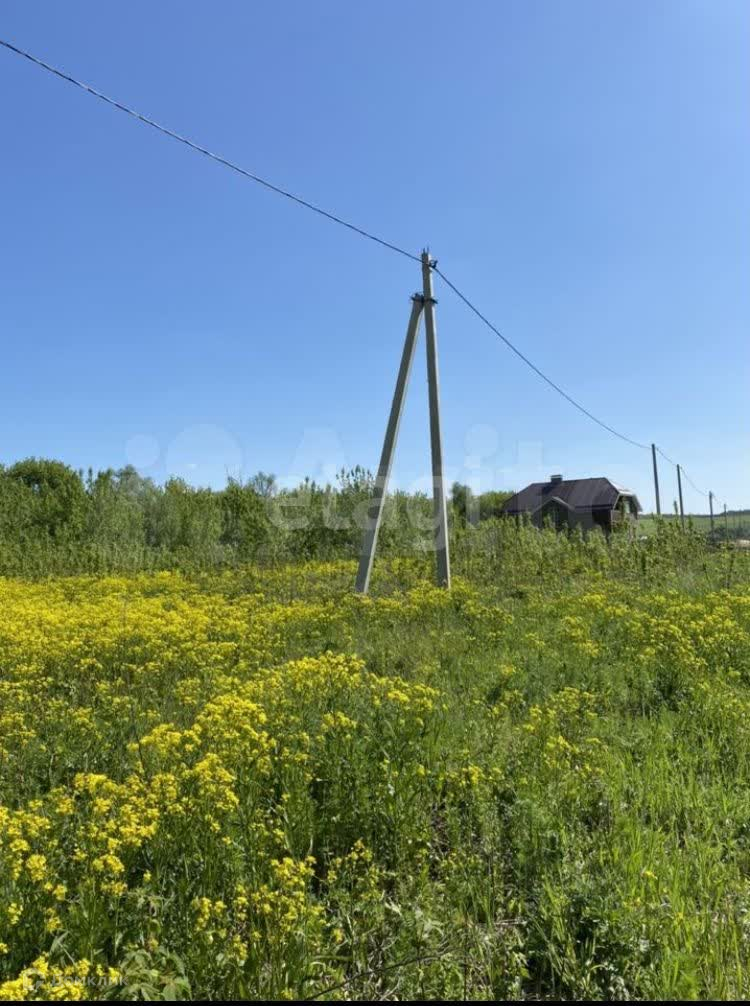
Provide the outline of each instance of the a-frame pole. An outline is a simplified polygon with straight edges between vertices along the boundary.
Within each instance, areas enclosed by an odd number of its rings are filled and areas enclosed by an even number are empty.
[[[434,534],[438,585],[449,588],[451,578],[447,518],[447,506],[443,465],[439,393],[439,383],[435,310],[432,283],[432,261],[426,249],[422,254],[422,268],[426,339],[431,445],[434,512]]]
[[[685,523],[682,486],[681,473],[681,467],[677,463],[676,467],[678,487],[679,505],[679,509],[681,524],[683,528]]]
[[[420,320],[424,305],[424,298],[416,293],[412,299],[412,307],[386,431],[372,499],[370,503],[355,588],[358,593],[367,593],[382,516],[404,401],[415,349]]]
[[[653,442],[651,446],[652,451],[653,473],[655,494],[656,512],[659,517],[661,515],[660,496],[656,450],[656,446]]]

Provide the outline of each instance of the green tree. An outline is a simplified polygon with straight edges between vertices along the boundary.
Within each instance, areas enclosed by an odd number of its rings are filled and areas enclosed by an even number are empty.
[[[86,531],[86,539],[96,544],[141,547],[145,545],[145,516],[143,504],[143,491],[138,482],[149,483],[151,480],[142,480],[135,470],[127,468],[118,471],[108,470],[89,476],[87,491],[89,504]],[[156,489],[150,482],[151,493]]]
[[[246,484],[231,478],[221,495],[222,526],[221,541],[232,549],[239,560],[254,558],[268,537],[269,523],[266,511],[266,499],[271,495],[274,482],[273,477],[260,473]],[[256,486],[260,487],[264,492],[259,492]]]
[[[6,478],[26,487],[27,493],[29,525],[39,534],[60,541],[69,541],[79,536],[85,524],[88,500],[81,476],[62,462],[44,459],[30,458],[13,464],[5,473]]]

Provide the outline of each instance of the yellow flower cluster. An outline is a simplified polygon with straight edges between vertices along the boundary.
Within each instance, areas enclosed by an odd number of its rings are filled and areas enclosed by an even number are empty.
[[[445,592],[415,589],[399,604],[388,598],[364,606],[350,595],[335,604],[319,589],[319,600],[273,599],[293,585],[289,577],[268,575],[267,594],[247,589],[244,573],[192,579],[173,573],[127,578],[72,578],[42,584],[0,581],[0,710],[0,974],[11,975],[0,987],[4,998],[91,998],[97,990],[81,980],[82,964],[70,965],[70,953],[84,952],[95,976],[113,965],[107,928],[116,922],[122,960],[133,963],[160,953],[166,929],[171,943],[191,919],[190,954],[211,942],[227,971],[254,971],[279,996],[291,990],[286,961],[296,940],[309,954],[331,935],[312,891],[316,864],[305,853],[299,826],[335,803],[344,807],[354,785],[376,786],[388,803],[398,767],[371,772],[389,745],[416,754],[429,721],[441,712],[438,690],[424,682],[368,671],[365,661],[350,652],[352,624],[364,617],[389,619],[395,605],[417,621],[431,605],[437,622],[447,602]],[[60,932],[70,944],[59,961],[48,959]]]
[[[747,593],[722,591],[695,598],[674,591],[664,594],[630,594],[626,588],[612,586],[609,596],[597,591],[559,601],[563,637],[582,652],[595,656],[602,650],[596,635],[607,641],[607,652],[624,654],[645,667],[656,667],[670,664],[689,674],[705,671],[716,671],[724,675],[746,665],[750,652],[750,597]]]
[[[103,998],[102,994],[120,982],[120,974],[115,968],[95,967],[86,958],[61,967],[51,966],[47,955],[41,955],[15,979],[0,985],[0,1001],[78,1001]]]
[[[742,589],[706,593],[650,592],[598,576],[546,595],[538,586],[506,594],[457,579],[450,593],[425,582],[422,562],[396,561],[384,566],[374,597],[353,595],[351,562],[185,575],[176,573],[0,582],[0,994],[6,1000],[133,998],[281,999],[391,994],[390,980],[403,981],[397,995],[428,997],[423,983],[433,961],[436,991],[458,997],[482,961],[498,961],[520,981],[526,967],[520,947],[528,918],[549,908],[548,931],[564,933],[589,897],[557,897],[561,875],[590,855],[612,872],[627,926],[658,925],[671,861],[696,834],[688,805],[666,813],[642,782],[655,737],[670,779],[672,750],[696,757],[685,800],[701,793],[714,763],[721,765],[721,784],[705,788],[713,827],[724,827],[725,780],[750,776],[750,594]],[[737,825],[726,848],[742,850],[745,824]],[[401,959],[417,961],[410,972],[386,970]],[[387,979],[377,986],[372,963],[382,962]],[[645,820],[651,829],[651,843],[638,848]],[[519,998],[524,988],[509,981],[505,992]],[[449,961],[443,952],[463,924]]]
[[[601,754],[604,746],[595,733],[598,717],[596,710],[596,696],[589,692],[569,687],[554,694],[544,706],[531,706],[523,728],[527,736],[526,754],[536,761],[540,755],[542,763],[561,783],[566,782],[574,786],[580,781],[589,780],[602,774]]]

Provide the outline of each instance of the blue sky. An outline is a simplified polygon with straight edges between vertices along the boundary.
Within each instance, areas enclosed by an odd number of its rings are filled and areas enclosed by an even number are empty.
[[[47,2],[4,0],[0,35],[239,163],[416,252],[428,243],[443,269],[522,350],[594,413],[636,440],[656,443],[731,506],[750,505],[748,405],[750,302],[750,5],[744,2],[558,2],[308,3]],[[77,467],[135,464],[159,480],[172,471],[197,484],[222,484],[226,473],[328,476],[343,464],[375,468],[418,267],[270,194],[1,50],[3,241],[0,245],[0,325],[5,343],[0,462],[33,455],[58,457]],[[568,476],[606,475],[637,490],[646,508],[653,506],[650,455],[613,438],[580,415],[533,375],[445,289],[436,286],[446,473],[484,488],[515,488],[559,470]],[[414,369],[395,467],[398,484],[425,487],[430,457],[423,342]],[[674,498],[674,477],[663,467],[663,503]],[[686,508],[705,511],[705,502],[685,485]]]

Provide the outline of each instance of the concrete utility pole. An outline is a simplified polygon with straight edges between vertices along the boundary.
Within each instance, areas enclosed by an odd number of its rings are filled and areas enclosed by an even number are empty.
[[[412,307],[373,493],[368,513],[355,587],[356,592],[366,594],[368,590],[400,423],[419,330],[420,321],[423,311],[425,316],[428,388],[430,419],[437,581],[439,586],[450,587],[450,563],[447,518],[447,506],[443,469],[435,308],[432,286],[432,269],[434,262],[425,250],[421,256],[423,293],[412,296]]]
[[[681,468],[678,463],[676,466],[678,486],[679,506],[681,524],[683,528],[685,523],[684,516],[683,494],[682,490],[681,473]]]
[[[432,261],[426,249],[422,254],[423,291],[426,337],[426,346],[430,424],[434,514],[434,528],[438,586],[450,587],[450,563],[447,518],[447,506],[443,468],[441,425],[440,418],[439,385],[435,307],[432,284]]]
[[[714,496],[712,491],[709,491],[709,498],[710,520],[710,526],[712,533],[714,530],[714,517],[713,502]]]
[[[652,452],[653,472],[655,493],[656,513],[661,516],[660,497],[656,450],[656,446],[653,442],[651,446]]]

